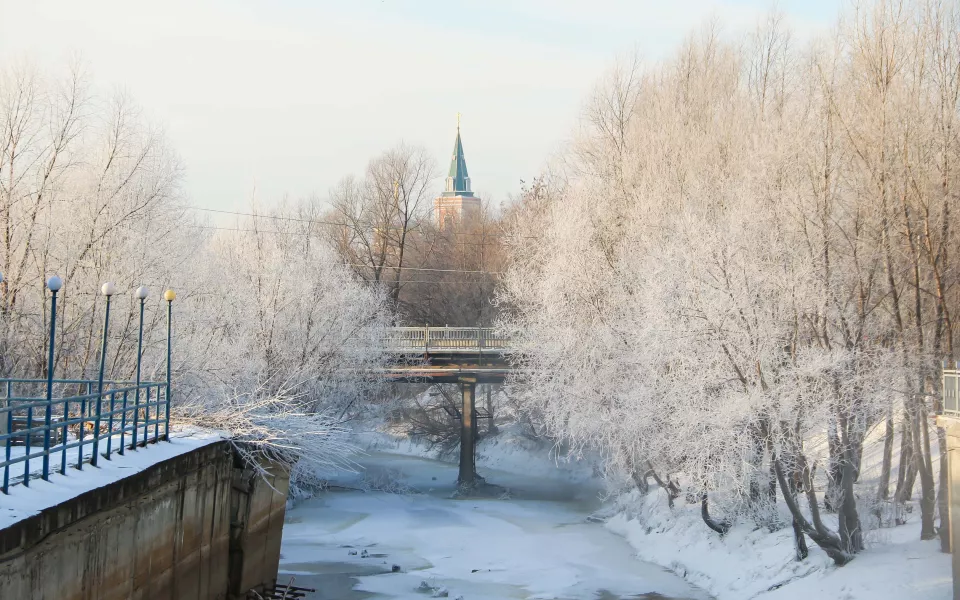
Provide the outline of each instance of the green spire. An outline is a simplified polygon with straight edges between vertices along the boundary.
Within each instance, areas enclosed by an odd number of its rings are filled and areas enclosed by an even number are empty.
[[[464,196],[468,197],[473,196],[466,164],[458,122],[457,134],[444,191],[442,196]]]

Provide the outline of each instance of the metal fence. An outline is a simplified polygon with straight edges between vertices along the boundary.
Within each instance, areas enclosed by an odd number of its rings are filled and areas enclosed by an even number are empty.
[[[68,465],[81,470],[86,463],[96,467],[101,456],[109,461],[113,452],[122,454],[129,449],[168,438],[171,394],[172,303],[177,294],[168,289],[162,296],[167,305],[166,378],[164,382],[144,382],[141,378],[143,342],[144,306],[150,291],[142,285],[134,293],[139,302],[139,323],[135,381],[112,381],[104,379],[112,296],[118,291],[113,283],[105,283],[100,290],[106,299],[101,344],[98,379],[54,379],[57,306],[57,296],[64,282],[55,275],[46,281],[50,296],[48,351],[45,379],[0,378],[0,438],[2,478],[1,492],[7,494],[11,485],[19,483],[28,487],[31,479],[38,476],[46,481],[59,460],[59,473],[66,474]],[[35,472],[36,462],[30,461],[40,461],[40,469]]]
[[[490,328],[450,327],[395,327],[388,330],[385,339],[385,350],[402,352],[474,352],[486,350],[492,350],[500,352],[510,351],[510,340]]]
[[[960,417],[960,362],[956,362],[952,364],[944,361],[942,379],[943,387],[943,413],[950,416]]]
[[[39,461],[39,476],[45,480],[53,470],[65,475],[68,465],[81,470],[86,462],[96,466],[99,458],[110,459],[113,452],[123,455],[125,450],[166,439],[169,431],[169,398],[167,382],[140,382],[103,381],[102,386],[98,380],[54,380],[52,398],[48,400],[46,396],[47,379],[0,379],[0,389],[6,393],[0,400],[0,445],[4,453],[0,466],[3,470],[2,492],[7,493],[10,486],[19,483],[28,486]]]

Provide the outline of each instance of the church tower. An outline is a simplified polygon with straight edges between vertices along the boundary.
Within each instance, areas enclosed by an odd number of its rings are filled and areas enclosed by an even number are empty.
[[[440,197],[436,198],[434,202],[435,219],[439,228],[444,229],[458,226],[468,226],[479,219],[481,208],[481,199],[473,194],[465,160],[460,131],[458,114],[458,125],[456,138],[448,174],[445,180],[445,188]]]

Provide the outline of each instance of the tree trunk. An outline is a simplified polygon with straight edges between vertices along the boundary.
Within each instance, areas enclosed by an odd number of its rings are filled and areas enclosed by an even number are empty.
[[[894,428],[892,407],[888,409],[886,420],[886,425],[881,473],[879,479],[877,491],[877,499],[881,501],[885,501],[889,499],[889,487],[892,465],[892,453],[894,441]]]
[[[824,509],[831,512],[837,511],[841,494],[840,483],[842,475],[841,470],[841,466],[842,450],[836,422],[832,422],[829,427],[828,437],[829,462],[826,474],[828,483],[826,492],[824,495]]]
[[[935,521],[936,495],[930,458],[930,453],[928,427],[926,421],[926,413],[922,398],[919,394],[914,398],[913,423],[913,449],[914,461],[921,483],[921,540],[927,540],[936,537]]]
[[[645,480],[647,476],[652,476],[657,484],[666,492],[668,500],[668,506],[672,509],[674,505],[674,500],[680,495],[681,491],[678,485],[668,477],[666,483],[661,479],[653,467],[651,462],[647,460],[648,471],[644,478]]]
[[[802,561],[808,557],[809,553],[802,527],[799,521],[794,517],[792,520],[792,526],[794,535],[795,553],[798,561]]]
[[[649,491],[650,487],[646,477],[648,473],[644,473],[635,467],[631,469],[631,477],[641,494],[646,495]]]
[[[895,495],[896,502],[902,505],[911,499],[917,473],[913,455],[913,429],[909,411],[904,411],[901,439],[901,446],[898,473],[898,480]]]
[[[814,525],[807,521],[788,485],[779,461],[775,459],[775,470],[782,494],[795,522],[802,530],[807,535],[833,560],[837,566],[843,566],[853,559],[854,555],[845,551],[841,546],[839,537],[825,529],[820,521],[815,492],[809,486],[809,476],[804,483],[812,515],[814,519]]]
[[[488,415],[488,435],[496,435],[498,431],[495,421],[495,414],[492,399],[492,384],[486,384],[486,407]]]
[[[852,448],[847,448],[844,453],[844,460],[841,468],[842,478],[841,486],[842,496],[838,513],[839,530],[842,547],[847,553],[856,553],[863,549],[862,531],[857,510],[853,486],[856,476],[854,452]]]
[[[709,528],[722,536],[728,532],[731,526],[730,522],[724,521],[717,521],[712,518],[709,512],[708,501],[708,496],[706,492],[701,492],[701,515],[704,522]]]

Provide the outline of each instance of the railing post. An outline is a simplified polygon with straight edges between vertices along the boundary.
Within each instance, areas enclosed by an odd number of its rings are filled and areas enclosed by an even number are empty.
[[[85,398],[91,394],[91,386],[88,381],[85,385],[85,392],[81,395],[85,397],[81,400],[80,409],[80,422],[78,428],[77,470],[82,470],[83,460],[83,443],[85,435],[85,427],[87,412],[87,398]]]
[[[67,439],[69,415],[69,398],[64,398],[63,419],[63,424],[61,430],[61,443],[62,447],[61,452],[61,463],[60,474],[66,474],[67,452]]]
[[[94,437],[91,461],[91,466],[97,466],[99,458],[99,451],[100,429],[102,409],[104,373],[107,347],[107,343],[111,298],[115,291],[115,287],[112,283],[108,282],[102,285],[101,291],[106,298],[105,317],[102,335],[101,356],[98,379],[98,389],[96,411],[94,425]]]
[[[62,286],[62,280],[54,275],[48,279],[47,286],[51,293],[51,311],[47,373],[47,387],[45,413],[44,448],[44,453],[42,461],[42,480],[49,481],[49,466],[50,434],[52,414],[52,392],[54,365],[54,352],[56,317],[56,304],[57,294]],[[29,477],[29,470],[27,466],[24,481],[26,485]],[[28,430],[27,439],[32,435]]]
[[[136,370],[136,385],[134,407],[133,418],[132,449],[136,450],[137,446],[138,422],[139,412],[139,402],[141,379],[142,351],[143,335],[144,309],[145,301],[149,294],[149,289],[145,286],[140,286],[136,291],[136,296],[139,301],[139,319],[138,340]]]
[[[107,444],[105,456],[106,460],[111,460],[112,442],[114,419],[114,415],[116,395],[116,391],[111,390],[110,395],[108,422],[108,427]]]
[[[148,442],[148,433],[150,418],[150,405],[151,395],[150,397],[151,386],[147,386],[145,390],[145,411],[144,426],[143,443],[145,446]]]
[[[169,442],[169,428],[171,397],[171,368],[172,346],[172,304],[176,297],[175,292],[171,289],[167,289],[164,293],[164,299],[168,302],[167,313],[167,353],[165,415],[165,437]],[[159,441],[159,414],[155,434],[155,438]]]
[[[118,454],[123,455],[124,454],[125,442],[126,415],[128,403],[128,391],[124,391],[123,396],[121,416],[121,432]]]
[[[11,456],[12,430],[13,428],[13,406],[11,399],[12,382],[8,380],[6,383],[6,404],[8,411],[6,414],[5,422],[7,427],[7,437],[5,441],[5,461],[9,463]],[[9,464],[4,467],[3,484],[3,493],[7,494],[9,485]]]
[[[8,400],[8,407],[10,410],[7,414],[6,420],[8,435],[12,436],[13,419],[12,404]],[[9,483],[9,464],[4,466],[3,485],[3,492],[4,494],[8,493]],[[11,436],[6,439],[5,459],[8,464],[11,457]],[[9,400],[9,392],[7,397]],[[8,384],[8,391],[9,389],[9,382]]]

